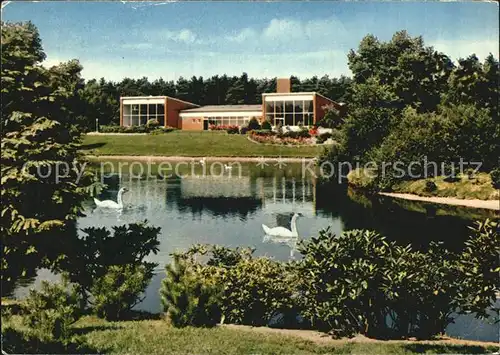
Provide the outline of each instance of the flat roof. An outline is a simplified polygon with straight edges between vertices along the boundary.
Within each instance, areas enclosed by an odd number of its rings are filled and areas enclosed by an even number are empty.
[[[183,103],[199,107],[199,105],[189,102],[173,97],[164,95],[165,96],[122,96],[121,95],[120,100],[125,100],[144,99],[163,99],[168,98],[168,99],[177,101]]]
[[[224,112],[229,111],[233,112],[242,111],[262,111],[262,104],[256,104],[254,105],[211,105],[203,106],[195,108],[181,110],[182,113],[199,112]]]

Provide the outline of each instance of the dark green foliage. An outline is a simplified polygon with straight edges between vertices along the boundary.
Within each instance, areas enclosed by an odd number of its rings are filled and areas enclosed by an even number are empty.
[[[287,270],[286,265],[267,258],[245,258],[233,267],[228,268],[221,281],[223,285],[222,312],[229,323],[243,324],[261,326],[267,325],[273,316],[280,314],[288,314],[293,308],[292,275]]]
[[[81,291],[84,302],[88,301],[91,294],[91,299],[98,300],[96,305],[92,300],[89,304],[98,306],[98,313],[111,317],[120,316],[135,304],[139,296],[144,290],[152,276],[156,263],[143,261],[149,254],[158,252],[159,241],[158,237],[160,228],[150,227],[145,222],[113,227],[113,235],[108,229],[91,227],[83,230],[84,234],[74,242],[72,253],[60,263],[60,270],[68,275],[70,281],[76,283],[81,287]],[[118,286],[125,276],[130,280],[118,288]],[[116,289],[107,289],[113,285]]]
[[[328,132],[321,134],[317,136],[316,141],[317,144],[321,144],[323,143],[330,138],[332,138],[332,134]]]
[[[302,298],[304,315],[309,318],[314,327],[325,330],[332,329],[337,336],[350,335],[360,332],[369,336],[396,338],[414,336],[427,339],[441,333],[453,321],[452,312],[475,312],[478,317],[485,316],[496,300],[495,294],[499,289],[499,241],[498,224],[486,220],[475,229],[463,252],[457,254],[451,253],[438,244],[431,244],[428,251],[412,251],[410,246],[401,246],[388,242],[376,233],[367,231],[349,231],[337,236],[327,231],[321,232],[319,237],[302,244],[300,250],[304,257],[298,268]]]
[[[75,286],[69,286],[67,282],[59,284],[53,284],[43,281],[39,291],[31,290],[23,305],[24,323],[41,339],[49,340],[68,341],[70,338],[70,325],[74,323],[82,314],[83,310],[81,306],[80,294]]]
[[[369,79],[353,86],[351,95],[352,101],[349,105],[349,112],[342,126],[342,130],[343,138],[341,148],[341,153],[347,155],[350,160],[366,160],[365,155],[373,148],[381,144],[384,139],[390,132],[395,120],[395,116],[398,110],[396,103],[397,99],[396,95],[392,92],[390,86],[386,84],[381,84],[374,78]]]
[[[266,325],[272,317],[281,313],[288,314],[293,308],[293,286],[296,282],[287,265],[267,258],[252,258],[253,249],[238,249],[232,250],[224,247],[214,246],[195,246],[180,256],[182,258],[177,262],[190,272],[195,272],[186,279],[194,278],[203,282],[206,288],[217,285],[217,305],[218,311],[227,322],[231,323],[253,325]],[[173,289],[172,282],[167,276],[165,283],[169,289]],[[201,263],[197,260],[199,256],[209,257],[206,263]],[[181,291],[187,289],[182,279],[178,277]],[[191,299],[187,294],[182,299]],[[184,300],[185,304],[192,304]],[[191,295],[193,297],[199,298],[199,296]]]
[[[2,327],[2,350],[8,354],[77,354],[75,353],[88,354],[99,353],[99,351],[87,345],[84,338],[80,336],[73,336],[69,339],[63,340],[51,339],[44,337],[40,337],[37,333],[32,331],[24,332],[10,326]]]
[[[498,60],[491,55],[482,63],[474,56],[459,60],[456,68],[447,56],[425,46],[422,37],[411,38],[405,31],[395,33],[390,41],[382,42],[372,35],[364,37],[356,51],[351,51],[348,56],[349,66],[353,73],[353,83],[349,90],[348,114],[341,128],[342,135],[339,147],[334,147],[326,159],[334,163],[344,161],[365,163],[373,160],[380,167],[382,162],[397,163],[406,171],[403,175],[396,171],[389,171],[387,176],[380,176],[377,183],[379,189],[390,189],[398,179],[409,179],[407,170],[411,162],[420,162],[424,159],[448,166],[462,158],[466,162],[482,162],[482,171],[489,171],[498,164],[500,132],[498,117],[498,90],[499,67]],[[414,176],[424,172],[414,164]],[[432,171],[427,177],[435,176]]]
[[[99,131],[102,133],[149,133],[154,134],[171,132],[176,130],[176,128],[170,127],[159,127],[158,125],[152,124],[153,125],[132,126],[128,127],[115,125],[111,125],[107,126],[105,125],[101,126]]]
[[[432,192],[437,190],[437,186],[434,181],[428,180],[425,185],[425,191],[428,192]]]
[[[272,128],[272,127],[271,123],[267,120],[265,120],[262,124],[262,125],[261,129],[264,130],[271,130]]]
[[[298,265],[299,287],[301,294],[305,295],[302,299],[302,311],[305,318],[309,320],[314,328],[326,331],[331,331],[337,336],[347,336],[357,333],[365,333],[369,330],[367,326],[381,326],[377,312],[383,311],[377,308],[382,304],[383,296],[376,288],[381,283],[382,271],[384,269],[385,259],[390,252],[390,245],[384,238],[374,232],[357,230],[343,233],[338,237],[326,230],[320,232],[320,236],[300,245],[299,250],[304,256],[302,262]]]
[[[412,174],[416,177],[424,178],[439,175],[449,176],[448,180],[458,177],[460,158],[465,162],[482,162],[481,170],[488,170],[496,165],[500,154],[500,147],[497,143],[500,139],[500,132],[492,118],[485,109],[478,109],[473,106],[462,106],[442,107],[440,112],[419,114],[412,108],[404,110],[400,121],[379,147],[375,149],[369,154],[370,158],[380,166],[384,162],[400,162],[407,175],[403,176],[390,168],[386,170],[387,175],[379,179],[395,181],[395,178],[407,180],[411,178],[407,172],[411,162],[421,162],[412,166]],[[456,170],[451,169],[452,162]],[[379,181],[379,185],[382,186],[383,181]],[[471,166],[465,165],[464,169]]]
[[[465,247],[458,260],[458,265],[460,274],[459,291],[457,297],[457,302],[460,306],[460,312],[475,312],[477,317],[483,318],[487,317],[487,310],[490,309],[497,299],[497,295],[500,290],[500,233],[498,221],[486,220],[482,222],[477,222],[471,227],[472,235],[465,243]]]
[[[309,138],[310,136],[309,132],[306,130],[302,130],[298,131],[286,131],[284,132],[282,131],[278,133],[278,137],[281,138],[287,138],[285,137],[297,139],[298,138]]]
[[[74,232],[74,221],[81,213],[81,203],[96,187],[90,174],[85,172],[79,180],[76,163],[80,160],[79,149],[79,133],[74,121],[76,115],[72,112],[75,96],[75,88],[81,80],[80,75],[81,66],[75,61],[66,62],[47,70],[39,64],[45,57],[37,29],[30,23],[2,23],[2,118],[1,141],[1,196],[2,200],[1,229],[3,254],[2,263],[2,292],[8,292],[15,280],[41,266],[53,268],[76,236]]]
[[[103,276],[96,278],[90,289],[90,293],[93,297],[92,302],[93,311],[99,316],[109,320],[114,320],[123,319],[130,311],[133,307],[141,301],[140,295],[144,293],[153,275],[153,270],[143,265],[112,265]]]
[[[318,237],[302,242],[298,248],[304,258],[295,263],[283,263],[264,258],[252,258],[253,250],[218,247],[194,246],[185,253],[175,256],[174,266],[167,266],[167,276],[161,291],[168,298],[166,303],[180,325],[207,324],[207,290],[212,290],[216,307],[228,323],[255,325],[265,325],[276,315],[303,315],[312,329],[331,332],[334,336],[350,336],[359,333],[372,337],[398,339],[412,337],[428,339],[442,333],[453,320],[453,314],[472,312],[478,317],[485,317],[496,301],[495,293],[499,291],[499,265],[500,242],[497,223],[488,220],[477,225],[462,252],[452,253],[434,242],[425,250],[412,250],[411,246],[402,246],[387,240],[375,232],[360,230],[347,231],[338,236],[327,230],[321,231]],[[198,302],[204,305],[199,309],[195,309]]]
[[[333,106],[327,106],[323,108],[325,111],[325,115],[321,121],[322,122],[319,122],[318,126],[329,128],[340,128],[344,121],[343,113],[337,109]]]
[[[217,285],[209,278],[203,278],[201,274],[196,272],[196,266],[179,256],[175,254],[173,262],[166,266],[166,277],[162,281],[162,285],[160,291],[161,301],[168,318],[175,327],[194,326],[214,326],[220,318],[220,309]]]
[[[308,130],[306,129],[302,129],[298,131],[288,131],[280,133],[278,133],[278,137],[281,138],[291,138],[295,139],[300,138],[310,138],[311,136]]]
[[[500,168],[494,168],[490,173],[492,181],[492,186],[495,188],[500,189]]]
[[[251,131],[252,134],[262,136],[272,136],[277,135],[277,133],[273,131],[269,130],[263,130],[257,129],[259,130],[255,130]]]
[[[237,126],[229,126],[226,130],[227,133],[230,134],[239,134],[239,127]]]
[[[258,118],[252,117],[249,122],[248,125],[248,129],[251,130],[259,130],[261,129],[261,125],[257,119]]]

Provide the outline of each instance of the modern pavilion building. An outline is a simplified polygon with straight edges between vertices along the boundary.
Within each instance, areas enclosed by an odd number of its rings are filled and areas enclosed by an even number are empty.
[[[125,126],[145,125],[149,119],[157,119],[162,126],[168,126],[186,130],[208,130],[210,125],[230,125],[245,126],[251,118],[255,117],[260,121],[268,120],[272,126],[282,125],[291,127],[301,125],[310,126],[318,122],[325,116],[325,106],[333,106],[342,113],[346,111],[344,103],[338,103],[315,92],[291,92],[291,86],[290,79],[277,79],[277,93],[262,93],[262,104],[254,105],[219,105],[201,106],[171,97],[165,96],[120,97],[120,125]]]

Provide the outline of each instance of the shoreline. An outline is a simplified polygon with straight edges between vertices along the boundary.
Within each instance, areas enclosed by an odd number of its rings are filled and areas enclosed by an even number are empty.
[[[102,161],[103,160],[113,160],[117,161],[122,160],[132,160],[145,162],[172,161],[179,161],[198,160],[203,157],[208,162],[212,161],[227,162],[233,161],[244,162],[253,162],[257,163],[262,161],[269,162],[298,163],[315,161],[317,158],[312,158],[300,157],[302,158],[288,157],[264,156],[257,157],[219,156],[221,157],[213,156],[165,156],[123,155],[84,155],[84,157],[90,160]]]
[[[500,200],[490,200],[468,199],[462,199],[450,197],[429,197],[406,193],[396,193],[380,192],[377,194],[384,196],[395,198],[402,199],[425,202],[448,205],[463,206],[473,208],[494,210],[499,211],[500,209]]]

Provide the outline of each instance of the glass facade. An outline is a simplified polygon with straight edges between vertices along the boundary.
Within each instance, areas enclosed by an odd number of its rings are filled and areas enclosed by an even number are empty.
[[[123,103],[123,126],[135,126],[146,125],[148,120],[156,119],[163,127],[165,120],[164,104],[127,104]]]
[[[205,117],[203,120],[208,121],[208,125],[225,126],[231,125],[234,126],[245,126],[249,123],[250,117],[219,117],[215,116],[213,117]]]
[[[267,101],[265,105],[266,109],[266,119],[274,126],[279,124],[289,126],[296,126],[300,125],[309,126],[313,125],[314,121],[313,100],[297,100],[289,99],[291,100]]]

